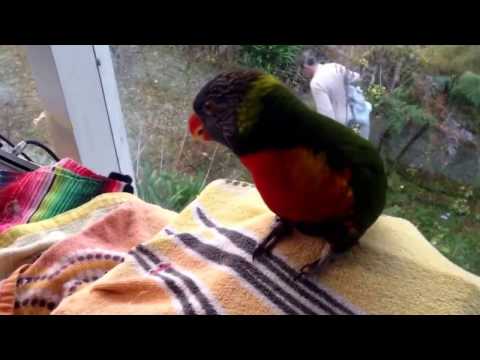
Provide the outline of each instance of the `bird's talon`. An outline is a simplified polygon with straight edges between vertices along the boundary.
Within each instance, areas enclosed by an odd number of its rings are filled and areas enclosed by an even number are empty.
[[[308,265],[304,265],[300,270],[300,272],[303,276],[304,275],[310,271],[311,269],[311,264],[306,264]]]
[[[305,275],[305,273],[301,271],[295,276],[294,281],[297,281]]]
[[[321,270],[325,264],[333,262],[335,260],[335,256],[333,254],[331,247],[331,245],[327,243],[322,250],[321,257],[317,260],[311,263],[304,265],[300,270],[299,275],[296,276],[296,280],[301,277],[301,276],[310,274],[313,270]]]
[[[264,247],[260,245],[254,250],[254,251],[252,255],[252,261],[256,261],[254,260],[265,251]]]
[[[292,229],[291,228],[290,224],[284,222],[278,217],[276,217],[271,233],[263,240],[260,243],[254,251],[252,255],[252,262],[261,255],[272,250],[273,248],[282,237],[290,233]]]
[[[272,250],[271,249],[275,244],[277,240],[276,236],[269,236],[258,245],[254,251],[252,255],[252,259],[253,261],[261,255],[268,251]]]

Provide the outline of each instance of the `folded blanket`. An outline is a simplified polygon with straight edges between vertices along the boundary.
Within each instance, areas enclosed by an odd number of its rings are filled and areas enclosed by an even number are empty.
[[[138,200],[137,198],[127,193],[107,193],[98,196],[77,208],[73,209],[49,219],[33,223],[14,226],[0,235],[0,280],[5,278],[22,265],[33,263],[36,258],[44,251],[54,244],[74,234],[79,232],[88,226],[93,222],[124,203]]]
[[[0,235],[13,226],[20,224],[30,223],[47,219],[79,206],[101,193],[120,192],[131,185],[124,182],[98,175],[70,159],[64,159],[52,166],[45,166],[31,172],[21,173],[6,171],[0,171]]]
[[[151,238],[163,228],[177,214],[156,206],[145,203],[132,195],[126,194],[111,194],[110,203],[116,202],[116,206],[98,220],[98,213],[105,208],[105,194],[103,204],[99,201],[89,203],[84,207],[74,211],[68,215],[73,218],[76,212],[82,212],[83,217],[76,214],[77,219],[81,221],[91,221],[94,217],[97,221],[75,235],[66,237],[61,241],[54,244],[31,264],[23,265],[10,276],[0,283],[0,314],[48,314],[65,298],[89,283],[97,280],[116,265],[122,263],[128,252],[131,248]],[[45,229],[58,229],[59,219],[52,219],[49,224],[42,224]],[[73,225],[70,220],[67,225]],[[88,212],[92,216],[85,216]]]
[[[275,217],[266,207],[255,188],[245,183],[218,180],[209,185],[198,198],[151,240],[135,247],[122,262],[99,280],[89,284],[62,301],[52,314],[365,314],[480,314],[480,279],[449,262],[408,221],[383,215],[361,240],[361,244],[318,274],[305,279],[294,280],[299,267],[318,258],[324,244],[322,240],[295,233],[278,244],[271,255],[265,254],[252,262],[252,254],[259,241],[269,233]]]

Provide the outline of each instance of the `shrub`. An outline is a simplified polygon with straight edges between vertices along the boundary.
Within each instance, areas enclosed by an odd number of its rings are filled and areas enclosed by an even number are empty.
[[[383,115],[392,131],[399,133],[410,121],[418,125],[431,124],[437,121],[436,118],[424,110],[420,105],[415,103],[412,99],[411,92],[401,87],[397,89],[391,94],[383,96],[379,103],[378,109],[377,111]]]
[[[195,176],[184,175],[180,173],[165,171],[160,173],[148,165],[144,165],[143,173],[137,185],[139,197],[146,201],[174,211],[180,211],[193,200],[202,191],[204,184],[204,177],[201,173]]]
[[[463,105],[472,106],[480,109],[480,75],[478,75],[468,71],[466,72],[459,78],[454,82],[450,92],[450,99],[458,104]]]
[[[277,76],[284,78],[285,73],[292,69],[289,69],[294,66],[297,58],[302,48],[302,45],[241,45],[241,63],[249,67],[257,68]]]
[[[422,57],[424,58],[429,70],[435,73],[448,75],[455,74],[459,75],[467,71],[471,71],[480,73],[480,46],[472,45],[438,45],[436,46],[427,46],[422,51]]]

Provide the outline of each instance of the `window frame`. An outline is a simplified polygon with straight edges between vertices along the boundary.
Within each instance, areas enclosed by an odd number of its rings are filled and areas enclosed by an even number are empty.
[[[99,174],[106,175],[113,171],[134,177],[133,168],[113,64],[109,45],[27,45],[27,55],[37,87],[38,93],[48,115],[51,141],[54,148],[59,157],[71,157]]]

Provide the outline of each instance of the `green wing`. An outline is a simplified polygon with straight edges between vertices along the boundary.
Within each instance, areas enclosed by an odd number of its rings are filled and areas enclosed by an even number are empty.
[[[306,121],[306,127],[304,141],[317,151],[326,151],[329,163],[332,167],[340,169],[347,167],[352,170],[352,185],[355,201],[355,217],[358,224],[365,228],[369,227],[378,217],[384,209],[386,198],[387,181],[383,161],[372,143],[364,139],[345,126],[333,120],[316,113],[307,115],[310,119]]]

